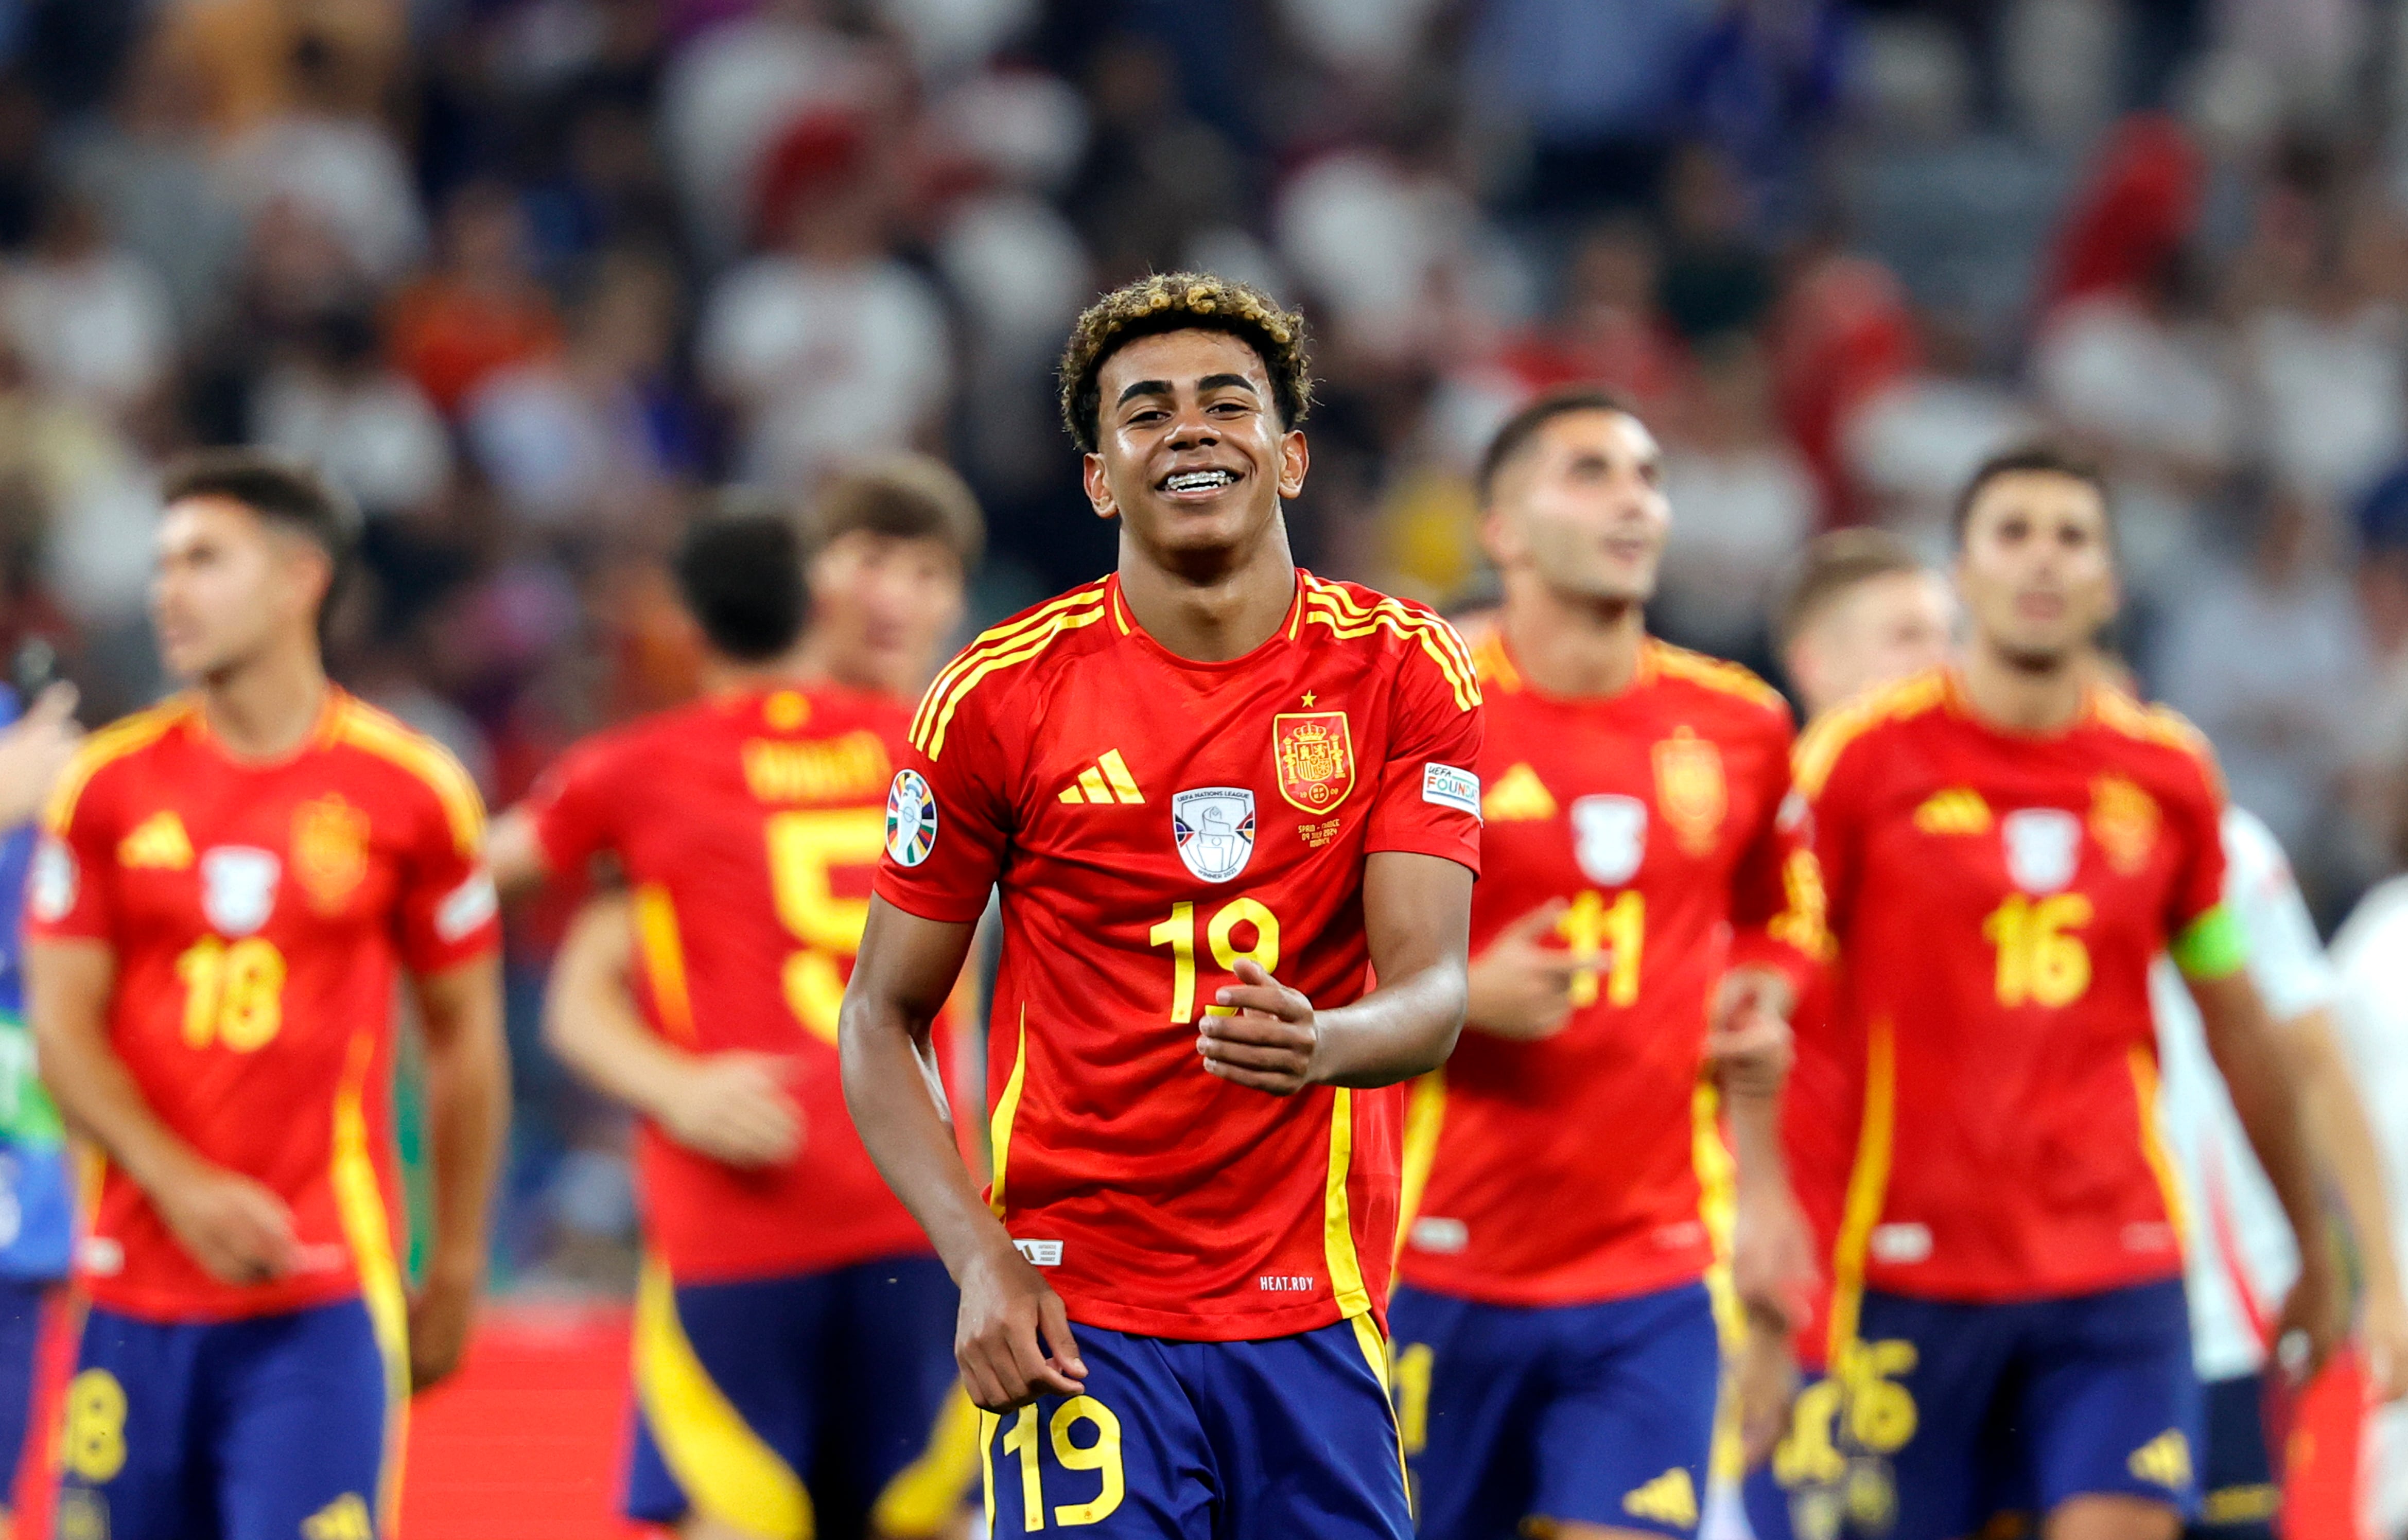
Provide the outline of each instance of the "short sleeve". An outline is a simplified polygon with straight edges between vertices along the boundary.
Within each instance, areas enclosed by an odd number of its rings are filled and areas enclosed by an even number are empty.
[[[46,812],[40,837],[27,876],[24,906],[26,936],[30,939],[111,939],[115,914],[115,822],[106,784],[88,778],[89,773],[72,765],[62,781],[65,791]]]
[[[613,815],[622,801],[611,794],[614,770],[619,756],[612,752],[613,740],[608,737],[577,745],[565,753],[540,776],[523,802],[550,871],[556,875],[580,874],[598,852],[614,845]]]
[[[1443,663],[1422,649],[1405,654],[1398,682],[1389,732],[1366,832],[1365,852],[1400,851],[1440,856],[1480,873],[1481,790],[1476,768],[1484,739],[1480,702],[1468,654],[1452,630],[1438,622],[1444,632],[1431,645],[1446,654]]]
[[[451,798],[439,797],[433,789],[413,785],[422,793],[407,822],[410,831],[400,895],[400,932],[404,965],[420,977],[439,973],[498,948],[500,938],[497,894],[483,858],[481,809],[464,771],[458,778],[469,804],[455,806],[461,789]]]
[[[2248,944],[2247,971],[2272,1015],[2286,1021],[2331,1004],[2338,992],[2337,982],[2288,862],[2271,831],[2252,816],[2235,808],[2228,811],[2224,822],[2228,902],[2234,907]]]
[[[888,788],[884,849],[872,890],[878,897],[920,918],[947,922],[974,922],[984,911],[1015,822],[1006,777],[1011,762],[992,720],[996,695],[974,690],[955,701],[941,735],[914,734]]]

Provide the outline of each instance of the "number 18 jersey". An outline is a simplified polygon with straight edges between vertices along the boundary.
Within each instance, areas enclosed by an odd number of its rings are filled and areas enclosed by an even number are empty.
[[[1402,1091],[1314,1088],[1283,1099],[1213,1077],[1197,1050],[1198,1022],[1247,957],[1324,1009],[1353,1003],[1370,986],[1362,891],[1367,857],[1383,850],[1432,854],[1478,870],[1480,694],[1469,656],[1450,626],[1420,606],[1303,574],[1279,631],[1241,659],[1204,663],[1172,655],[1134,623],[1114,578],[1073,592],[987,632],[939,676],[922,704],[891,796],[878,895],[916,916],[955,923],[976,920],[998,886],[1005,938],[989,1031],[995,1212],[1082,1324],[1194,1342],[1271,1339],[1383,1311],[1398,1204]]]

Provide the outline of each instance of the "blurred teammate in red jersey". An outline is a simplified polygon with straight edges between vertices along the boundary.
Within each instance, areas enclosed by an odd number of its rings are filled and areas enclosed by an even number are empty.
[[[1875,691],[1822,720],[1799,743],[1796,770],[1828,880],[1839,961],[1829,1018],[1810,1023],[1836,1055],[1860,1054],[1854,1164],[1839,1227],[1831,1326],[1844,1451],[1880,1461],[1886,1502],[1850,1505],[1899,1540],[1946,1540],[1974,1532],[2002,1493],[2033,1495],[2053,1540],[2168,1540],[2196,1502],[2199,1424],[2171,1170],[2155,1134],[2156,1057],[2147,971],[2161,949],[2181,966],[2242,1119],[2298,1236],[2304,1266],[2283,1319],[2318,1362],[2340,1332],[2343,1302],[2283,1056],[2244,968],[2245,944],[2222,899],[2221,788],[2204,743],[2184,722],[2096,682],[2093,641],[2118,598],[2105,489],[2093,471],[2045,449],[1989,462],[1959,501],[1957,578],[1972,624],[1966,660]]]
[[[1569,1537],[1695,1533],[1700,1517],[1721,1375],[1701,1163],[1730,1203],[1709,1046],[1738,1053],[1722,1078],[1738,1157],[1736,1274],[1748,1309],[1782,1324],[1813,1272],[1811,1243],[1784,1178],[1774,1119],[1789,1009],[1820,946],[1820,886],[1795,824],[1783,822],[1792,730],[1780,695],[1748,671],[1650,639],[1642,619],[1670,523],[1657,444],[1643,423],[1607,394],[1579,389],[1539,398],[1501,427],[1482,467],[1485,544],[1503,581],[1503,606],[1475,649],[1485,703],[1484,880],[1475,895],[1468,1032],[1448,1064],[1417,1088],[1406,1169],[1428,1173],[1406,1236],[1395,1317],[1406,1430],[1425,1535],[1451,1540],[1515,1537],[1534,1524]]]
[[[1879,529],[1856,528],[1828,533],[1810,544],[1770,617],[1777,654],[1812,724],[1870,689],[1941,666],[1953,657],[1958,606],[1946,580],[1899,536]],[[1756,1384],[1777,1383],[1802,1368],[1809,1382],[1790,1406],[1789,1431],[1768,1460],[1759,1431],[1745,1484],[1746,1507],[1756,1540],[1834,1535],[1848,1504],[1850,1463],[1840,1452],[1835,1422],[1842,1392],[1828,1377],[1830,1292],[1826,1276],[1792,1333],[1784,1337],[1765,1323],[1752,1324],[1743,1377]],[[1837,1240],[1855,1150],[1863,1051],[1833,1044],[1828,1027],[1830,978],[1827,971],[1807,990],[1795,1016],[1796,1056],[1783,1093],[1781,1135],[1792,1188],[1812,1227],[1817,1258],[1828,1258]],[[1887,1474],[1874,1473],[1861,1494],[1874,1512],[1886,1509]]]
[[[689,535],[674,563],[681,594],[706,642],[705,698],[599,735],[572,749],[495,831],[496,871],[513,884],[610,856],[633,890],[588,905],[555,962],[547,1018],[548,1040],[584,1078],[643,1114],[638,1158],[649,1263],[639,1291],[635,1364],[638,1412],[626,1504],[631,1518],[675,1525],[689,1538],[934,1534],[958,1512],[973,1472],[975,1422],[955,1387],[950,1340],[956,1295],[916,1225],[879,1178],[844,1113],[836,1048],[838,1009],[883,839],[885,789],[903,749],[909,692],[924,682],[958,615],[982,534],[975,501],[954,475],[935,462],[901,462],[839,478],[818,504],[810,554],[787,519],[767,511],[705,521]],[[724,1459],[731,1439],[751,1442],[752,1460]]]
[[[989,631],[938,677],[913,721],[912,749],[889,795],[885,856],[843,1017],[847,1095],[865,1142],[962,1286],[957,1357],[982,1419],[993,1534],[1091,1526],[1099,1538],[1405,1537],[1412,1529],[1381,1329],[1398,1202],[1400,1083],[1443,1061],[1463,1020],[1467,920],[1479,845],[1479,689],[1460,638],[1431,612],[1294,567],[1281,508],[1305,483],[1308,383],[1298,319],[1244,285],[1175,274],[1117,290],[1082,316],[1062,364],[1063,403],[1096,513],[1121,521],[1118,571]],[[991,1019],[994,1179],[981,1194],[925,1083],[930,1021],[953,986],[978,917],[999,887],[1004,944]]]
[[[65,1405],[60,1533],[169,1540],[393,1536],[407,1393],[442,1377],[459,1360],[483,1267],[486,1208],[507,1114],[493,886],[482,863],[482,810],[470,779],[442,749],[328,683],[318,649],[318,618],[345,562],[355,516],[314,476],[270,456],[236,450],[197,457],[168,475],[151,605],[166,664],[192,691],[92,736],[61,782],[29,887],[31,1011],[43,1073],[65,1116],[107,1159],[77,1277],[91,1304]],[[406,1302],[395,1246],[397,1195],[389,1109],[397,975],[411,978],[424,1038],[437,1219],[419,1295]]]

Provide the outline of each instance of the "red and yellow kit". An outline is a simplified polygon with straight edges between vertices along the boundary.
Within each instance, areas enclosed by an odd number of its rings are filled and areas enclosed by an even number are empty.
[[[1411,1284],[1482,1303],[1523,1306],[1595,1303],[1651,1291],[1700,1276],[1712,1260],[1697,1158],[1699,1138],[1717,1138],[1698,1094],[1712,995],[1733,961],[1764,961],[1803,982],[1820,934],[1820,888],[1800,831],[1781,814],[1789,789],[1790,714],[1779,694],[1744,668],[1649,640],[1631,686],[1609,699],[1558,700],[1523,679],[1499,635],[1475,649],[1485,699],[1484,877],[1475,894],[1471,939],[1475,954],[1509,924],[1555,898],[1570,904],[1556,933],[1589,965],[1574,977],[1572,1016],[1555,1036],[1526,1044],[1467,1030],[1448,1064],[1425,1081],[1415,1099],[1409,1172],[1435,1143],[1400,1267]]]
[[[1951,671],[1919,675],[1833,713],[1802,736],[1795,763],[1828,887],[1838,961],[1829,1012],[1800,1022],[1823,1036],[1800,1048],[1849,1068],[1846,1092],[1836,1095],[1854,1151],[1833,1271],[1841,1313],[1856,1287],[1971,1304],[2057,1297],[2176,1277],[2184,1271],[2169,1166],[2155,1132],[2156,1041],[2146,980],[2153,959],[2221,927],[2220,779],[2202,739],[2180,719],[2104,688],[2092,690],[2077,723],[2053,735],[2010,734],[1977,719]]]
[[[331,688],[320,723],[303,748],[272,763],[235,760],[210,734],[195,701],[176,699],[93,734],[66,773],[46,816],[47,834],[29,884],[29,935],[37,940],[93,939],[109,944],[118,968],[107,1021],[112,1045],[153,1112],[204,1158],[264,1183],[291,1206],[302,1261],[294,1274],[262,1286],[218,1283],[180,1246],[129,1176],[108,1166],[79,1261],[79,1281],[95,1303],[122,1314],[161,1321],[208,1321],[294,1310],[368,1291],[372,1304],[399,1301],[392,1227],[398,1213],[389,1106],[398,970],[432,976],[493,951],[499,941],[494,891],[481,861],[482,808],[473,783],[446,750],[381,712]]]
[[[876,889],[889,903],[938,921],[974,920],[999,885],[1005,938],[990,1027],[996,1213],[1082,1323],[1150,1335],[1221,1342],[1285,1336],[1383,1309],[1399,1188],[1401,1091],[1319,1088],[1279,1098],[1211,1077],[1197,1050],[1197,1023],[1247,957],[1325,1009],[1353,1002],[1369,987],[1362,892],[1367,856],[1381,851],[1424,852],[1478,869],[1479,690],[1469,657],[1451,627],[1422,607],[1300,573],[1295,604],[1276,634],[1247,656],[1217,664],[1182,660],[1146,636],[1124,606],[1115,578],[1080,589],[989,631],[938,677],[913,721],[912,749],[890,796],[887,855]]]
[[[638,1134],[638,1172],[649,1241],[678,1283],[717,1282],[823,1270],[928,1248],[924,1234],[881,1178],[853,1130],[843,1102],[837,1046],[838,1007],[867,918],[870,886],[883,841],[884,799],[910,711],[892,697],[819,686],[723,695],[648,717],[581,743],[543,777],[528,799],[539,838],[555,871],[580,871],[597,852],[614,855],[633,889],[642,983],[638,1000],[648,1023],[670,1044],[698,1053],[745,1050],[790,1059],[788,1088],[805,1119],[805,1142],[796,1160],[775,1168],[739,1170],[686,1148],[645,1122]],[[939,1041],[940,1062],[951,1062],[950,1022]]]

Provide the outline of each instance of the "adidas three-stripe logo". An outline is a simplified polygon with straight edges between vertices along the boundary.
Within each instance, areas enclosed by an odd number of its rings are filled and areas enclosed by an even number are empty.
[[[1140,805],[1145,800],[1120,752],[1115,749],[1108,751],[1094,764],[1082,771],[1075,783],[1064,789],[1057,799],[1062,803],[1075,805]]]

